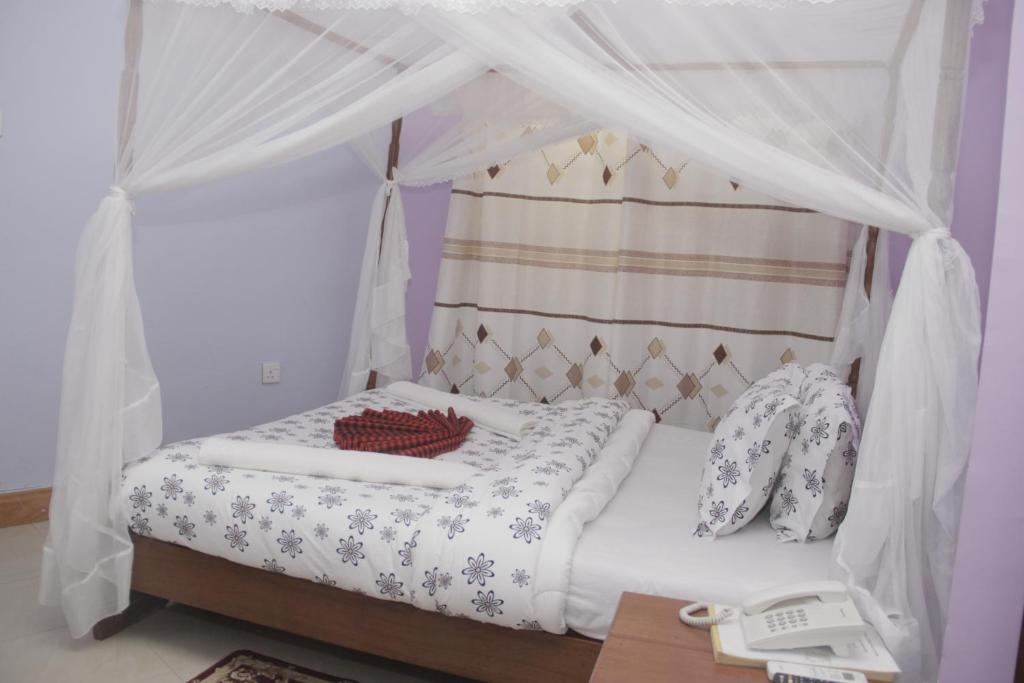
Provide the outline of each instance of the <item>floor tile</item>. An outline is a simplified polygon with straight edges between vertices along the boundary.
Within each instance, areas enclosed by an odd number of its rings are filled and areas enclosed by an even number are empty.
[[[74,640],[65,627],[54,630],[0,643],[0,659],[4,664],[0,674],[0,680],[16,683],[51,683],[61,681],[73,681],[77,683],[109,683],[113,681],[147,681],[159,675],[173,675],[173,671],[142,641],[127,634],[103,641],[95,641],[90,637]]]
[[[242,648],[322,672],[355,679],[362,683],[413,683],[453,681],[458,679],[413,668],[272,630],[177,605],[166,608],[124,631],[144,640],[174,672],[184,680],[196,675],[231,652]]]
[[[37,577],[0,583],[0,643],[6,642],[27,636],[53,630],[65,626],[65,621],[59,608],[39,605],[38,600],[39,581]]]
[[[246,649],[329,674],[355,679],[361,683],[437,683],[462,680],[317,642],[180,605],[169,606],[103,642],[88,637],[77,640],[71,638],[59,608],[38,605],[40,558],[48,527],[47,522],[0,529],[0,683],[46,683],[68,681],[79,683],[183,683],[235,650]]]
[[[40,569],[41,556],[44,539],[33,525],[22,525],[12,527],[0,528],[0,583],[4,583],[21,580],[38,576]]]
[[[117,639],[126,634],[144,640],[160,659],[166,663],[178,677],[185,680],[199,673],[234,650],[245,648],[245,635],[212,619],[204,619],[201,613],[170,606],[152,615],[113,638]]]
[[[172,673],[168,672],[168,673],[157,674],[156,676],[133,680],[132,683],[182,683],[186,680]]]
[[[314,670],[341,677],[347,677],[357,680],[361,683],[422,683],[426,681],[435,681],[458,680],[438,674],[433,675],[377,660],[359,656],[346,650],[303,640],[298,643],[290,642],[276,635],[258,637],[248,649],[289,662],[296,663]]]

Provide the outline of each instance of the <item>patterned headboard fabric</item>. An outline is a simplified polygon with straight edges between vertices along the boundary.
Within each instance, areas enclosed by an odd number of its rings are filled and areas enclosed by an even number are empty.
[[[709,430],[750,383],[789,360],[804,363],[828,360],[845,287],[852,233],[849,223],[773,200],[687,161],[658,152],[605,129],[548,147],[454,183],[429,341],[419,382],[433,387],[477,395],[550,402],[595,395],[624,398],[671,424]]]

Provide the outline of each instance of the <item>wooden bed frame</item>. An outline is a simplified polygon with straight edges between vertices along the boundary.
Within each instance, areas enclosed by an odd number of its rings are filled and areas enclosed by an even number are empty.
[[[557,635],[545,632],[516,630],[430,612],[405,604],[385,601],[309,581],[238,564],[166,542],[133,535],[134,549],[132,605],[123,613],[101,621],[92,630],[98,641],[110,637],[149,613],[155,604],[172,601],[366,653],[473,679],[498,683],[533,681],[577,683],[588,680],[602,643],[576,634]]]

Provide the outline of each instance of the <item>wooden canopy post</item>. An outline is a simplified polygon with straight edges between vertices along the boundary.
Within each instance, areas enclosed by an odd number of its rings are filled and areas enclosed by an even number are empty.
[[[391,138],[388,149],[386,176],[388,181],[394,181],[394,171],[398,165],[400,150],[400,139],[402,127],[402,117],[392,122],[391,129]],[[389,192],[386,197],[380,230],[381,236],[380,249],[383,250],[385,224],[387,220],[387,214],[392,198]],[[366,389],[376,389],[377,379],[377,374],[375,370],[371,369],[369,374]],[[378,266],[379,264],[380,250],[378,256]]]
[[[940,78],[936,99],[936,117],[933,133],[931,166],[932,174],[928,189],[929,205],[939,215],[945,215],[946,201],[953,191],[953,178],[957,156],[968,51],[970,42],[971,0],[950,0],[946,7]],[[914,29],[919,24],[924,0],[915,0],[907,16],[890,69],[890,90],[886,105],[888,124],[883,134],[882,148],[883,158],[887,157],[892,144],[892,126],[896,105],[897,72],[903,61]],[[869,233],[864,283],[866,295],[870,301],[879,228],[872,226]],[[859,357],[852,363],[848,383],[856,398],[861,362]]]
[[[870,301],[872,292],[873,278],[875,267],[875,260],[878,240],[880,231],[878,227],[870,226],[866,246],[866,263],[863,283],[866,297]],[[861,364],[862,359],[859,357],[852,362],[848,379],[852,397],[857,398]]]
[[[394,180],[394,170],[397,166],[399,161],[400,141],[403,119],[399,118],[392,122],[391,131],[392,131],[388,151],[388,165],[386,175],[389,180]]]
[[[885,125],[880,143],[880,158],[886,161],[891,151],[895,117],[898,103],[899,73],[915,30],[919,24],[924,0],[914,0],[905,17],[893,55],[888,65],[889,77],[889,86],[884,105],[885,109]],[[871,297],[879,230],[877,226],[870,226],[866,246],[866,261],[864,279],[864,289],[866,297],[870,301]],[[852,396],[857,399],[862,358],[857,358],[852,362],[847,382],[851,389]]]

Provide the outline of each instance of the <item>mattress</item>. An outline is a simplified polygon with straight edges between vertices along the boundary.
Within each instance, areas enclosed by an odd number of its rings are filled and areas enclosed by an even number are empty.
[[[704,454],[712,434],[668,426],[654,425],[630,473],[601,515],[585,526],[574,555],[564,617],[569,628],[591,637],[605,639],[622,592],[630,591],[691,600],[738,604],[751,592],[780,584],[828,578],[832,545],[831,539],[803,544],[778,542],[765,511],[739,532],[717,539],[699,539],[690,534],[697,523],[696,500]]]

